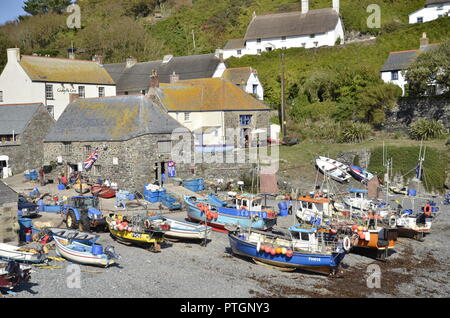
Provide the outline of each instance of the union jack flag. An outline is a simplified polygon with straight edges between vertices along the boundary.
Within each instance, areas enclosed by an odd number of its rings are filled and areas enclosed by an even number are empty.
[[[95,152],[90,155],[90,157],[83,162],[83,166],[85,170],[86,170],[90,169],[98,158],[99,156],[98,148],[96,148]]]

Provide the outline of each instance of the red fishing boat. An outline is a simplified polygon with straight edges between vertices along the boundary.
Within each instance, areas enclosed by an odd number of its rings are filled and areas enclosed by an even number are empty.
[[[115,197],[116,193],[116,190],[112,189],[112,188],[100,185],[93,185],[91,188],[91,192],[92,194],[101,198],[111,198]]]

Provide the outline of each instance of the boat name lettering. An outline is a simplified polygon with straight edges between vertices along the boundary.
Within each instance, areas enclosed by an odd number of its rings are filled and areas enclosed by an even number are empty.
[[[142,236],[138,233],[134,233],[133,231],[132,236],[134,238],[139,238]]]
[[[320,262],[320,258],[308,257],[309,261]]]

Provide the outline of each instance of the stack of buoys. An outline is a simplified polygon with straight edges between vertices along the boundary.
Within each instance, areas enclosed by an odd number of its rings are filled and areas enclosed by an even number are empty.
[[[293,256],[293,251],[286,248],[282,248],[278,247],[276,248],[266,245],[258,245],[257,248],[259,247],[258,253],[259,252],[261,251],[274,256],[277,255],[285,255],[289,258]]]
[[[367,228],[362,226],[353,225],[352,227],[352,231],[357,234],[360,239],[363,240],[364,240],[366,236]]]
[[[111,222],[111,226],[114,230],[119,231],[125,231],[132,232],[133,229],[131,225],[127,222],[119,219],[115,219],[115,220]]]

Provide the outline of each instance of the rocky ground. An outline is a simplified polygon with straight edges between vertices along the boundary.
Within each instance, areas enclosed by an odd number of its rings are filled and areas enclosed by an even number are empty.
[[[195,243],[172,242],[164,244],[160,253],[153,253],[141,248],[126,246],[114,241],[108,233],[102,233],[99,242],[103,245],[112,245],[121,256],[118,265],[106,269],[86,266],[80,266],[81,288],[68,288],[68,282],[73,278],[69,262],[50,262],[57,268],[51,269],[34,268],[31,282],[16,290],[18,298],[41,297],[126,297],[132,298],[153,297],[185,298],[248,297],[252,298],[273,297],[450,297],[449,275],[450,251],[448,244],[450,236],[450,215],[446,206],[440,206],[444,210],[433,223],[433,232],[422,242],[400,238],[393,254],[384,262],[376,261],[368,257],[350,253],[345,257],[339,274],[333,278],[300,271],[284,272],[256,264],[249,260],[231,255],[227,234],[213,232],[211,240],[205,247]],[[372,264],[378,265],[381,270],[380,288],[369,288],[367,282],[371,277],[367,267]],[[279,217],[278,227],[285,228],[295,223],[294,216]],[[28,191],[32,186],[18,179],[8,182],[21,191]],[[43,214],[42,220],[62,221],[61,217],[55,214]],[[185,212],[170,214],[172,218],[183,219],[187,216]],[[102,203],[114,210],[114,199]],[[48,191],[55,191],[56,185],[49,185]],[[54,257],[54,251],[50,251],[50,255]]]

